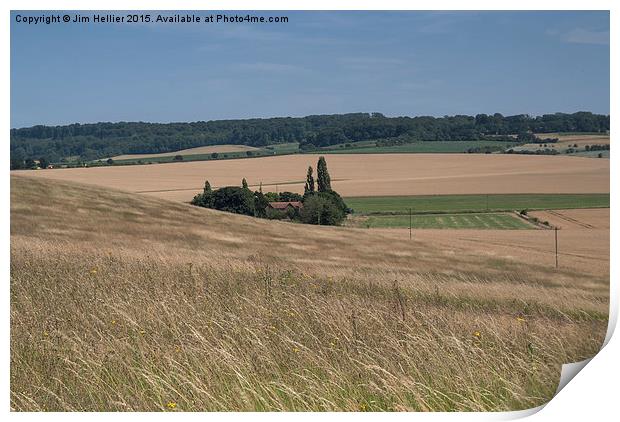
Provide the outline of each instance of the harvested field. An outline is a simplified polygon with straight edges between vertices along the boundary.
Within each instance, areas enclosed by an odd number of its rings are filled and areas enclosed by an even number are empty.
[[[601,152],[604,156],[608,157],[609,151],[593,151],[592,153],[586,153],[583,151],[586,145],[610,145],[610,136],[602,134],[567,134],[549,133],[547,134],[538,134],[537,136],[542,139],[549,138],[559,138],[558,142],[554,143],[543,144],[533,143],[524,144],[513,148],[515,151],[524,150],[528,150],[532,151],[539,150],[543,150],[547,148],[557,151],[564,154],[568,148],[574,148],[575,144],[580,151],[578,154],[595,157]]]
[[[529,212],[530,215],[538,218],[542,221],[547,221],[558,228],[570,230],[581,229],[609,229],[610,225],[610,208],[602,209],[577,209],[557,210],[539,211]]]
[[[572,145],[577,144],[579,148],[588,145],[601,145],[610,144],[610,135],[606,134],[569,134],[549,133],[547,134],[537,134],[538,137],[543,139],[546,138],[558,138],[559,140],[555,145],[567,146],[566,144]]]
[[[548,264],[547,230],[496,231],[492,230],[420,230],[411,242],[401,229],[358,229],[309,226],[256,219],[148,197],[72,183],[15,176],[11,178],[11,408],[15,410],[172,410],[176,411],[237,410],[517,410],[541,405],[554,396],[562,364],[589,358],[598,351],[606,332],[609,297],[608,252],[600,240],[606,230],[561,230],[560,270]]]
[[[113,160],[126,160],[154,158],[169,157],[173,157],[177,155],[190,155],[205,154],[218,153],[241,152],[258,150],[258,148],[242,145],[214,145],[212,146],[205,146],[164,153],[152,154],[128,154],[112,157]]]
[[[453,194],[520,193],[609,193],[609,160],[596,160],[579,157],[532,156],[489,154],[338,154],[327,157],[333,187],[343,196]],[[75,181],[147,194],[166,199],[187,202],[201,190],[206,178],[215,187],[240,184],[243,177],[256,187],[261,181],[266,189],[275,190],[275,184],[279,184],[278,190],[302,192],[307,166],[316,164],[318,156],[309,154],[220,161],[177,163],[152,165],[62,169],[35,171],[17,171],[12,173],[58,180]]]

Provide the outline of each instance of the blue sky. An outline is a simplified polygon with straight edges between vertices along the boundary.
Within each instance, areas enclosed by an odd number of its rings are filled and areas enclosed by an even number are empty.
[[[249,12],[261,16],[289,16],[288,24],[70,24],[28,25],[14,22],[17,14],[33,16],[52,12],[11,12],[11,127],[114,121],[165,122],[378,111],[390,116],[474,114],[499,112],[506,115],[525,113],[534,115],[583,110],[608,114],[610,105],[609,68],[609,13],[601,12]],[[194,12],[202,17],[212,12]]]

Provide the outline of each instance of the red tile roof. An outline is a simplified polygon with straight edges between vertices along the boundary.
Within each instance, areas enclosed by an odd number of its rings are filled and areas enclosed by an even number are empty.
[[[291,201],[287,202],[269,202],[269,206],[275,209],[284,210],[290,205],[294,208],[298,209],[303,207],[303,206],[302,202],[298,201]]]

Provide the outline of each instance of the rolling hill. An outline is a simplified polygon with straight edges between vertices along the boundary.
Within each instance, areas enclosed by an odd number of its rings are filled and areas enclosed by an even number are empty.
[[[181,411],[239,410],[513,410],[541,405],[554,395],[562,364],[590,357],[599,350],[607,328],[608,276],[585,274],[576,269],[557,270],[517,259],[442,246],[431,241],[410,240],[398,232],[300,225],[249,218],[95,186],[19,176],[11,176],[11,408],[17,410],[158,410]]]

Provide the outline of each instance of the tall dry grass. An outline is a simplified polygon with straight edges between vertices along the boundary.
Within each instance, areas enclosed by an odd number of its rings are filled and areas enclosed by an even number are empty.
[[[13,410],[157,410],[180,411],[234,410],[516,410],[540,405],[552,397],[559,379],[560,364],[591,357],[600,347],[607,325],[608,288],[606,279],[524,265],[517,262],[464,255],[454,256],[425,243],[400,241],[385,234],[373,236],[362,230],[322,228],[266,222],[83,186],[21,178],[12,178],[11,231],[11,402]]]

